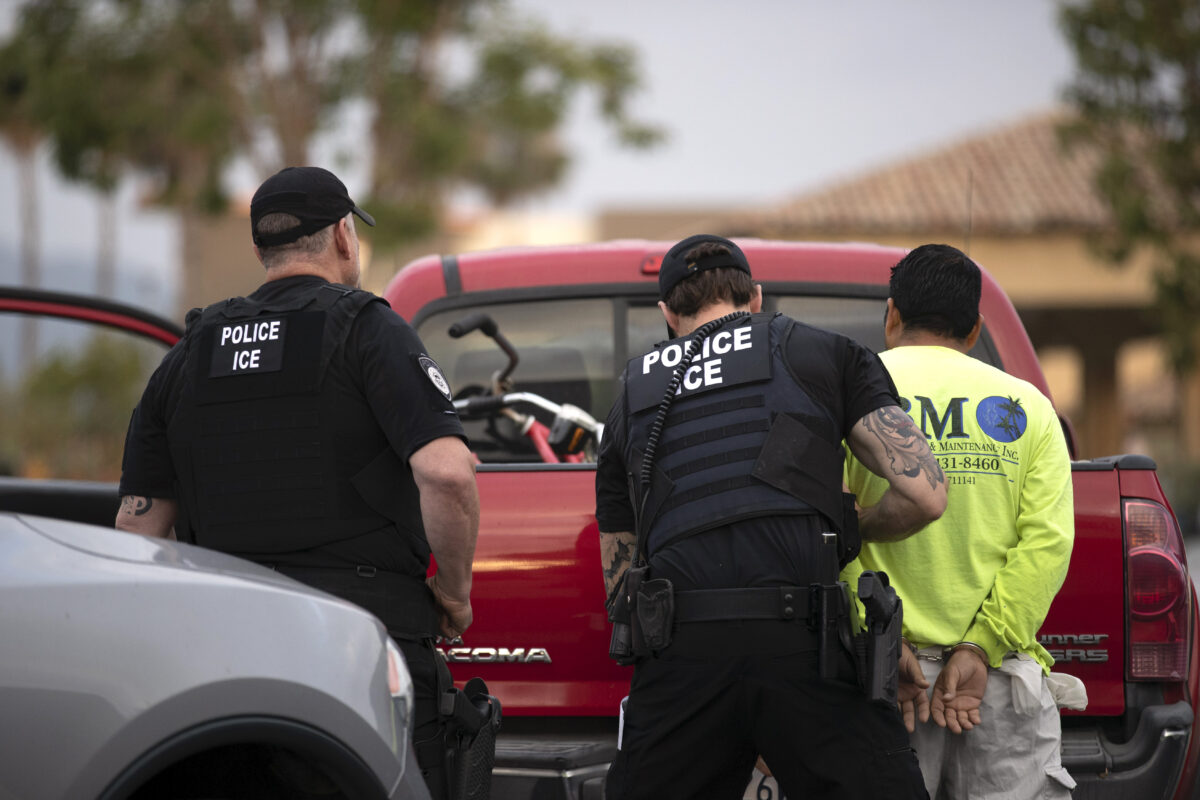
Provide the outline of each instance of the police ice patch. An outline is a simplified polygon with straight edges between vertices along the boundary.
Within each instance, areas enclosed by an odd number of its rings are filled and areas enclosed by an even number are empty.
[[[235,375],[276,372],[283,368],[283,357],[288,321],[284,316],[240,321],[233,321],[217,326],[213,333],[213,350],[209,377],[223,377]]]
[[[423,355],[418,358],[418,362],[421,368],[438,391],[448,400],[452,400],[452,395],[450,387],[435,361],[426,355]]]

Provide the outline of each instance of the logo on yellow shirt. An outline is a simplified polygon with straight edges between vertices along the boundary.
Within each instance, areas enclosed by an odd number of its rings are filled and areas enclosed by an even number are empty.
[[[1027,417],[1019,399],[1010,397],[990,396],[978,403],[976,410],[976,418],[980,427],[989,437],[998,442],[1013,442],[1022,436],[1027,426]]]

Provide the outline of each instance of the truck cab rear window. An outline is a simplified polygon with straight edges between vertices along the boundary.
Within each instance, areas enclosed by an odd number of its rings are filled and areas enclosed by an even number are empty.
[[[436,312],[420,320],[419,333],[431,356],[439,363],[457,399],[495,392],[494,377],[508,366],[509,359],[493,339],[478,329],[456,338],[450,335],[450,327],[476,313],[487,314],[520,357],[510,376],[511,385],[500,390],[536,393],[556,403],[576,405],[603,422],[615,397],[616,380],[628,359],[643,353],[667,337],[667,328],[653,298],[543,298],[465,306]],[[778,295],[765,297],[766,309],[780,311],[806,323],[846,334],[877,352],[884,348],[883,328],[887,301],[877,298],[822,296]],[[534,447],[509,415],[497,414],[487,419],[463,420],[474,452],[485,463],[541,462]],[[522,405],[514,410],[532,414],[548,426],[554,417],[543,409]],[[971,354],[995,364],[984,338]]]

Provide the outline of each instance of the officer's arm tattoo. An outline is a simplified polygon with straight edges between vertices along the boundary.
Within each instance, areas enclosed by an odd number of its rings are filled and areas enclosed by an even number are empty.
[[[142,535],[160,538],[170,537],[178,515],[178,503],[173,499],[134,495],[122,495],[114,526],[119,530]]]
[[[894,474],[915,478],[924,473],[932,489],[945,482],[944,474],[937,461],[930,451],[921,432],[906,413],[896,406],[886,406],[875,411],[863,418],[863,425],[879,439],[890,462]]]
[[[127,495],[121,499],[120,513],[130,516],[143,516],[151,510],[153,506],[153,499],[149,497]]]
[[[606,594],[610,595],[624,573],[631,564],[636,541],[634,535],[630,532],[600,532],[600,539],[601,558]]]

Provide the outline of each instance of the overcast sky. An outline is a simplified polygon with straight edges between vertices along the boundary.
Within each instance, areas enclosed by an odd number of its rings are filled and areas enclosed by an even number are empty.
[[[1072,70],[1072,57],[1057,27],[1054,0],[697,0],[674,2],[654,0],[512,0],[514,7],[543,18],[553,30],[596,40],[625,40],[638,49],[646,84],[633,103],[639,117],[665,125],[671,139],[649,154],[621,151],[588,107],[579,107],[566,134],[579,153],[565,187],[530,205],[581,210],[626,203],[766,203],[917,153],[1055,105]]]
[[[1072,70],[1071,57],[1056,25],[1054,0],[689,0],[509,0],[517,11],[541,18],[555,32],[595,41],[624,41],[638,50],[645,84],[631,104],[636,117],[664,126],[670,138],[653,152],[631,152],[619,148],[585,97],[574,109],[564,135],[577,156],[562,188],[519,206],[527,210],[587,213],[618,205],[698,206],[769,203],[942,145],[1055,105]],[[42,178],[41,215],[45,260],[74,259],[93,264],[96,238],[96,205],[87,193],[56,180],[47,167]],[[124,268],[161,275],[177,262],[174,224],[168,215],[137,212],[132,187],[122,193],[118,260]],[[17,239],[16,172],[12,157],[0,147],[0,280],[11,279]],[[11,10],[15,0],[0,0],[0,11]],[[365,190],[346,175],[352,194]]]

